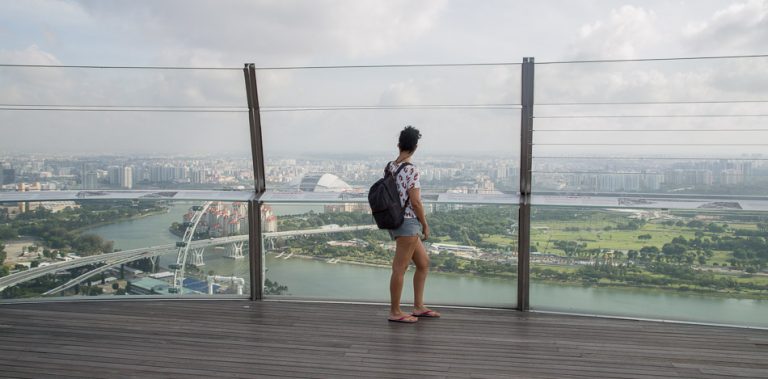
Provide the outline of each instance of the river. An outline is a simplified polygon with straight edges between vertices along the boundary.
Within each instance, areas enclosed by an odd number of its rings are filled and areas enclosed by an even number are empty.
[[[768,301],[707,296],[659,290],[592,287],[573,286],[531,282],[531,307],[535,309],[580,313],[751,326],[768,327]],[[266,254],[267,278],[288,287],[288,295],[304,298],[388,302],[389,269],[385,268],[341,263],[333,264],[311,259],[292,258],[288,259],[278,258],[273,254]],[[516,282],[512,280],[430,272],[424,297],[431,304],[507,307],[513,306],[516,298]],[[171,223],[180,221],[190,204],[176,204],[166,213],[93,228],[86,231],[115,242],[115,247],[124,250],[179,241],[178,237],[167,231]],[[235,260],[224,257],[223,249],[209,249],[205,254],[204,272],[213,271],[218,275],[248,277],[248,259]],[[322,207],[312,206],[306,208],[273,206],[277,215],[311,210],[322,211]],[[402,301],[412,301],[412,287],[408,275]],[[161,257],[161,266],[165,266],[176,258],[172,255]]]

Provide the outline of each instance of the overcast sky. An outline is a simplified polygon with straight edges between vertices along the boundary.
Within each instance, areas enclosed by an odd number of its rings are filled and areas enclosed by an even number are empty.
[[[291,1],[0,1],[0,64],[239,67],[249,61],[260,67],[391,64],[520,62],[525,55],[545,61],[765,54],[768,38],[768,0],[624,1]],[[248,153],[247,115],[236,113],[41,112],[0,110],[0,156],[3,152],[166,153]],[[453,110],[273,112],[263,114],[266,150],[270,154],[289,154],[297,152],[364,152],[393,150],[398,129],[409,123],[423,129],[422,150],[434,153],[516,152],[519,118],[517,110],[484,110]],[[446,68],[259,70],[260,97],[264,106],[479,104],[513,104],[519,102],[519,65]],[[768,100],[768,58],[755,59],[670,62],[636,64],[542,65],[536,68],[536,102]],[[166,71],[0,68],[0,104],[243,106],[245,102],[242,71]],[[721,119],[536,119],[537,129],[622,129],[696,128],[713,130],[699,133],[583,132],[541,132],[536,135],[540,155],[609,148],[551,145],[546,143],[654,143],[662,139],[669,143],[737,143],[746,140],[768,140],[768,133],[715,131],[728,127],[757,128],[766,118],[744,117]],[[536,115],[655,114],[768,114],[764,103],[741,104],[638,107],[536,107]],[[748,150],[761,153],[766,147],[752,146]]]

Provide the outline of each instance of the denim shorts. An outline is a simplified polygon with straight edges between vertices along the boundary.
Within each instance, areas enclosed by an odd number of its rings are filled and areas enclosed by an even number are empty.
[[[418,236],[422,231],[420,222],[415,218],[405,218],[403,224],[396,229],[392,229],[388,230],[393,241],[396,237],[405,236]]]

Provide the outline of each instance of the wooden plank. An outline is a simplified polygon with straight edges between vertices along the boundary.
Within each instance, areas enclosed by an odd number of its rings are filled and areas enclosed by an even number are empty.
[[[0,306],[0,355],[7,359],[0,362],[0,375],[23,377],[110,377],[119,376],[154,377],[248,377],[254,375],[276,377],[402,377],[417,374],[427,377],[548,377],[571,378],[613,377],[623,378],[714,377],[728,376],[759,377],[768,370],[768,350],[759,345],[768,340],[767,331],[516,312],[499,310],[443,309],[444,317],[438,320],[423,319],[416,325],[386,323],[387,307],[347,304],[226,301],[123,301],[101,302],[21,304]]]

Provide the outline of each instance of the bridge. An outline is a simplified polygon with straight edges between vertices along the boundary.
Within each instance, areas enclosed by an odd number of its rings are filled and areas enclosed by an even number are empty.
[[[177,252],[179,248],[176,243],[172,243],[111,253],[77,258],[67,261],[58,262],[19,272],[0,278],[0,290],[46,275],[61,271],[93,264],[104,264],[99,267],[73,279],[64,284],[45,293],[44,295],[50,295],[70,288],[80,283],[89,277],[105,271],[113,267],[139,259],[153,257]],[[263,233],[265,238],[272,238],[348,232],[371,230],[377,230],[377,225],[359,225],[333,228],[322,228]],[[249,235],[232,236],[191,241],[185,246],[194,250],[215,246],[243,243],[249,240]]]

